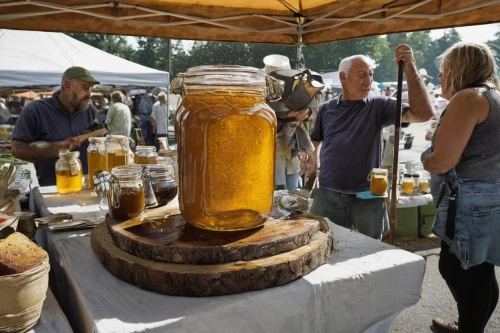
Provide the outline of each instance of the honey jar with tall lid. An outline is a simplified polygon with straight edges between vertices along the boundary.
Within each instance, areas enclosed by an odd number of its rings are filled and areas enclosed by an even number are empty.
[[[411,173],[405,173],[403,177],[402,186],[402,192],[406,194],[412,194],[414,191],[415,184]]]
[[[145,191],[143,177],[143,171],[141,166],[133,164],[134,165],[122,166],[118,166],[112,169],[111,176],[109,180],[108,203],[109,212],[112,217],[118,220],[123,221],[136,217],[142,214],[145,208]]]
[[[373,195],[383,195],[386,193],[388,186],[388,170],[379,168],[374,168],[371,172],[369,177],[370,185],[370,190]]]
[[[273,111],[266,103],[266,98],[276,99],[277,83],[255,67],[224,66],[203,66],[191,68],[184,74],[178,76],[171,85],[172,92],[183,94],[183,100],[176,114],[176,133],[179,164],[179,205],[180,211],[185,220],[192,225],[204,229],[226,231],[250,229],[262,225],[270,215],[273,203],[275,156],[276,118]]]
[[[67,149],[60,149],[59,152],[59,158],[56,162],[55,166],[56,180],[56,186],[58,193],[63,194],[80,192],[82,188],[82,165],[80,159],[79,160],[80,152],[78,151],[70,151]]]
[[[129,142],[127,137],[122,135],[109,135],[105,142],[106,166],[106,171],[111,172],[113,168],[118,166],[127,165],[133,163],[133,154],[129,146]]]
[[[152,146],[137,146],[136,149],[134,156],[134,163],[137,164],[156,164],[156,158],[158,155],[156,151],[156,147]]]
[[[105,156],[99,152],[100,147],[104,145],[106,138],[104,137],[90,137],[89,140],[89,146],[87,150],[88,177],[89,180],[88,185],[88,189],[92,191],[95,187],[93,178],[95,171],[99,170],[104,171],[105,167],[103,169],[103,159],[105,162]]]

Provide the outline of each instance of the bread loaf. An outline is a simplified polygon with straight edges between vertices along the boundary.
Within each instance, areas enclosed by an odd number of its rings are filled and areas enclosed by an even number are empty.
[[[35,267],[41,263],[48,255],[44,250],[34,243],[28,238],[19,232],[15,232],[4,239],[0,241],[0,276],[21,273]]]

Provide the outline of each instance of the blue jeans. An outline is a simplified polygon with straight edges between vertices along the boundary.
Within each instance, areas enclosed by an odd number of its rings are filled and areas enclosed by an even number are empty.
[[[446,228],[449,198],[449,186],[444,182],[444,177],[433,175],[431,183],[436,184],[432,189],[434,201],[438,209],[432,229],[433,233],[448,244],[451,252],[460,260],[463,269],[467,269],[473,266],[486,262],[496,265],[500,265],[500,184],[495,184],[478,181],[463,181],[459,186],[455,223],[455,234],[453,239],[446,237]]]
[[[287,174],[286,177],[286,184],[282,183],[280,178],[276,172],[275,179],[275,185],[286,185],[286,189],[291,191],[296,190],[302,188],[302,179],[300,175],[298,173],[294,174]]]
[[[376,239],[381,240],[383,235],[389,228],[389,222],[386,205],[384,198],[364,199],[357,198],[355,194],[345,194],[328,189],[320,186],[313,201],[310,211],[313,214],[328,217],[333,223],[347,228],[356,230],[363,234]]]

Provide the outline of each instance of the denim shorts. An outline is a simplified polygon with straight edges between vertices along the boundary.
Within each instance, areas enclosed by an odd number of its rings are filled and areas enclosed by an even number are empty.
[[[450,246],[450,252],[456,255],[464,269],[486,262],[496,265],[500,265],[500,184],[496,184],[470,180],[463,181],[459,186],[455,224],[455,236],[453,240],[446,236],[446,224],[450,189],[440,176],[433,176],[432,182],[433,186],[432,191],[437,209],[437,213],[432,229],[433,233],[445,241]]]

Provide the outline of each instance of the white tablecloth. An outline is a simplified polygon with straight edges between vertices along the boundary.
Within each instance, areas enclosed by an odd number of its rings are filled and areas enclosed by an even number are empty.
[[[178,333],[214,332],[219,333],[232,332],[245,333],[260,332],[267,333],[302,332],[306,333],[327,332],[360,332],[371,333],[388,331],[393,321],[401,311],[419,301],[425,268],[425,262],[423,258],[336,225],[330,224],[334,237],[334,250],[329,261],[304,277],[289,284],[264,290],[233,295],[210,297],[191,297],[169,296],[143,290],[116,278],[106,270],[90,247],[89,230],[57,232],[38,231],[37,242],[49,252],[51,259],[51,285],[56,296],[75,332],[161,332]]]
[[[123,332],[257,332],[387,332],[392,322],[402,310],[419,301],[425,266],[423,258],[366,237],[333,224],[335,249],[329,262],[299,280],[280,287],[234,295],[201,298],[168,296],[142,290],[116,278],[104,268],[90,248],[89,234],[81,231],[53,233],[47,231],[53,272],[52,286],[75,331],[84,332]]]
[[[69,333],[73,332],[70,325],[58,303],[50,289],[47,292],[46,298],[44,301],[42,312],[40,318],[37,323],[28,333]]]

